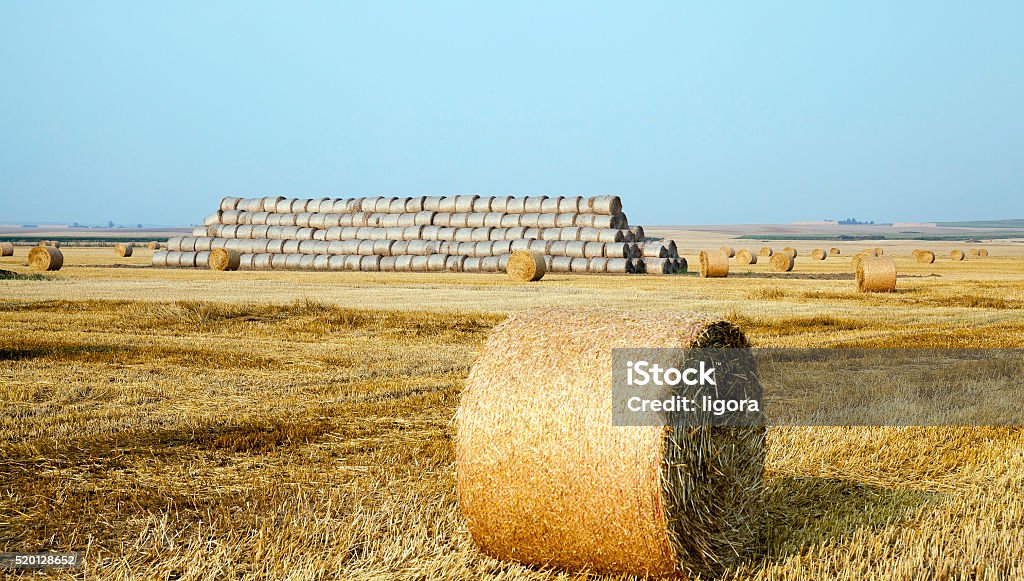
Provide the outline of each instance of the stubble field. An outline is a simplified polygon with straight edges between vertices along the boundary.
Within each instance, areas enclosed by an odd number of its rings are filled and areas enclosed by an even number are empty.
[[[551,276],[534,285],[513,285],[501,276],[463,275],[195,271],[148,268],[149,250],[121,260],[109,249],[66,249],[67,267],[44,277],[0,281],[0,550],[80,550],[86,552],[87,569],[51,575],[94,579],[353,578],[548,579],[578,576],[495,561],[478,553],[470,541],[455,498],[451,423],[463,379],[489,330],[510,311],[544,305],[694,310],[723,315],[738,323],[757,346],[1024,347],[1024,248],[1014,243],[988,244],[992,257],[952,263],[943,251],[934,265],[918,265],[908,256],[913,247],[953,248],[948,245],[907,242],[884,245],[901,270],[896,294],[859,296],[849,273],[849,255],[865,244],[839,244],[845,256],[817,263],[803,257],[813,245],[802,243],[795,273],[770,276],[766,266],[735,267],[729,279],[702,280],[694,276]],[[825,579],[1016,578],[1024,574],[1024,430],[1011,428],[771,428],[768,436],[767,525],[751,559],[722,576],[731,579]],[[0,268],[27,274],[23,247],[16,257],[0,258]],[[693,266],[695,246],[683,252]]]

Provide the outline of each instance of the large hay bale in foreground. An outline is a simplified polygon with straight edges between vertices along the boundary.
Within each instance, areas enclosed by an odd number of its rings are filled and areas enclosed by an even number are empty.
[[[58,271],[63,265],[63,254],[59,249],[53,246],[36,246],[31,249],[28,256],[28,263],[33,269],[41,271]]]
[[[774,252],[773,252],[772,248],[765,246],[760,248],[759,252],[759,256],[764,257],[770,257],[772,256]]]
[[[744,249],[736,253],[735,257],[738,264],[747,265],[752,265],[757,263],[757,256],[751,252]]]
[[[772,270],[776,272],[788,272],[792,271],[795,263],[794,258],[792,255],[784,251],[785,252],[776,253],[772,256],[769,263]]]
[[[543,566],[612,574],[666,576],[709,574],[744,558],[755,544],[761,511],[764,429],[667,426],[624,427],[612,425],[612,348],[641,346],[670,348],[745,347],[748,343],[738,329],[725,322],[690,313],[630,313],[595,310],[543,309],[516,314],[495,328],[469,374],[455,420],[456,478],[460,505],[473,541],[490,556]]]
[[[700,270],[700,277],[704,278],[721,277],[727,277],[729,266],[728,257],[724,252],[718,251],[701,251],[699,254]]]
[[[0,256],[14,256],[14,245],[9,242],[0,243]]]
[[[916,261],[920,263],[929,264],[934,263],[935,259],[935,255],[934,252],[927,250],[917,250],[914,254]]]
[[[241,256],[239,252],[235,250],[231,250],[224,248],[220,248],[211,250],[208,261],[210,269],[216,271],[234,271],[239,269]]]
[[[861,292],[892,292],[896,286],[896,268],[895,263],[891,258],[875,256],[865,256],[858,264],[856,272],[857,289]]]
[[[117,243],[114,248],[116,255],[120,257],[131,257],[133,254],[133,243]]]
[[[957,249],[950,252],[950,258],[955,261],[960,261],[964,260],[965,256],[964,251]]]
[[[821,261],[825,260],[827,256],[827,252],[823,249],[818,248],[813,250],[811,254],[812,259]]]
[[[513,280],[521,282],[532,282],[540,280],[545,275],[546,270],[544,258],[542,254],[526,251],[517,251],[510,254],[506,270],[509,277]]]

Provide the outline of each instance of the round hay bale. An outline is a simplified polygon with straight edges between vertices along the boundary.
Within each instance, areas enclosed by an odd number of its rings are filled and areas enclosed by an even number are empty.
[[[147,248],[151,250],[159,250],[161,246],[159,242],[155,241],[152,241],[147,244]]]
[[[589,258],[571,257],[569,268],[571,273],[585,273],[589,272]]]
[[[733,258],[735,255],[735,251],[732,247],[726,246],[724,246],[720,248],[721,252],[727,256],[729,258]]]
[[[546,264],[546,270],[555,273],[567,273],[571,271],[571,266],[572,258],[563,256],[551,256],[550,264]]]
[[[406,213],[406,209],[409,199],[407,198],[396,198],[391,201],[384,213],[393,214],[401,214]]]
[[[934,263],[935,259],[935,255],[932,251],[926,250],[916,250],[914,256],[918,263],[929,264]]]
[[[486,214],[482,213],[468,213],[466,221],[466,227],[475,228],[479,228],[484,226],[486,219]]]
[[[617,229],[593,228],[589,229],[597,232],[596,241],[607,243],[620,243],[625,242],[625,238],[621,230]],[[580,239],[583,240],[582,233],[587,228],[581,228],[581,235]]]
[[[528,245],[527,249],[532,252],[536,252],[545,255],[551,255],[550,249],[554,242],[542,240],[531,240]]]
[[[549,214],[557,214],[559,211],[559,205],[564,198],[563,196],[556,196],[554,197],[546,197],[541,203],[539,211],[540,213]]]
[[[608,258],[606,265],[605,272],[610,273],[627,274],[633,272],[632,261],[627,258]]]
[[[679,257],[674,260],[674,267],[676,273],[688,273],[688,263],[685,258]]]
[[[555,227],[561,228],[572,227],[576,225],[576,214],[571,214],[559,213],[555,215]]]
[[[542,309],[517,313],[494,329],[468,376],[455,420],[455,455],[458,498],[472,539],[487,555],[535,565],[625,576],[686,577],[715,574],[723,567],[742,560],[756,541],[763,486],[765,429],[670,426],[620,427],[608,420],[613,406],[611,348],[643,346],[688,349],[749,346],[742,333],[727,322],[691,313],[643,313],[580,309]]]
[[[776,253],[770,258],[769,264],[772,271],[779,272],[788,272],[792,271],[795,263],[794,258],[792,255],[784,251],[780,253]]]
[[[443,254],[432,254],[427,256],[426,269],[429,272],[443,272],[445,269],[446,263],[448,256]]]
[[[114,248],[116,255],[120,257],[131,257],[133,253],[133,243],[117,243]]]
[[[491,251],[493,255],[500,256],[504,255],[511,254],[512,251],[511,246],[513,241],[505,240],[498,241],[493,241],[491,244]]]
[[[0,256],[14,256],[14,245],[9,242],[0,243]]]
[[[628,230],[632,233],[635,240],[640,241],[646,238],[645,229],[641,226],[631,226]]]
[[[825,250],[818,248],[820,249],[814,249],[811,254],[811,258],[815,260],[821,261],[825,260],[827,256],[827,252]]]
[[[757,263],[757,256],[749,251],[744,249],[736,253],[735,257],[738,264],[748,265],[752,265]]]
[[[481,272],[485,272],[492,273],[501,272],[501,262],[499,257],[492,256],[488,257],[484,257],[480,258],[480,268]]]
[[[557,198],[558,202],[556,212],[562,214],[575,214],[579,213],[580,202],[584,199],[580,196],[568,196],[566,197],[561,197]]]
[[[490,198],[489,212],[495,212],[504,214],[508,212],[507,208],[509,202],[512,198],[509,196],[496,196]]]
[[[629,244],[621,243],[605,243],[604,250],[604,257],[609,258],[622,258],[627,259],[632,257],[632,249]]]
[[[29,251],[29,265],[36,269],[36,271],[58,271],[63,264],[63,255],[57,247],[53,246],[38,246]]]
[[[488,213],[492,211],[491,206],[493,198],[489,196],[482,196],[474,200],[472,204],[471,211],[475,213]]]
[[[499,226],[503,228],[508,228],[517,227],[521,226],[521,214],[502,214],[501,217]]]
[[[220,203],[219,210],[224,211],[228,211],[235,210],[239,201],[241,200],[241,198],[235,197],[223,197]]]
[[[395,272],[412,272],[412,261],[414,257],[410,255],[402,255],[396,257],[395,264]]]
[[[380,270],[380,265],[381,257],[377,255],[370,256],[362,256],[359,260],[359,270],[363,272],[376,272]]]
[[[525,251],[517,251],[510,254],[506,270],[508,276],[513,280],[520,282],[533,282],[541,280],[546,272],[546,267],[543,255],[536,253]]]
[[[643,258],[635,258],[631,260],[632,268],[632,272],[636,274],[647,274],[646,263]]]
[[[551,241],[545,253],[554,256],[566,256],[566,252],[568,241]]]
[[[549,198],[546,196],[528,196],[524,199],[523,206],[523,214],[538,214],[542,211],[541,209],[544,201]]]
[[[455,196],[455,204],[453,212],[459,212],[468,213],[473,212],[473,208],[474,202],[480,197],[477,195],[461,195],[459,196]]]
[[[313,263],[312,268],[316,271],[325,271],[329,270],[329,255],[320,254],[313,257]],[[245,262],[245,258],[243,255],[242,264],[242,269],[246,269]]]
[[[604,195],[606,196],[598,196],[587,198],[586,203],[586,212],[593,214],[601,214],[608,215],[620,213],[622,209],[622,203],[619,196]]]
[[[513,214],[521,214],[525,212],[525,198],[512,196],[507,198],[503,212]]]
[[[795,259],[798,255],[798,253],[796,249],[788,246],[783,249],[783,253],[789,254],[791,257]]]
[[[961,261],[965,259],[965,253],[961,250],[957,249],[950,252],[950,258],[954,261]]]
[[[557,221],[557,214],[549,213],[543,213],[538,215],[536,225],[535,227],[543,229],[546,228],[555,228]]]
[[[440,213],[452,213],[456,212],[455,196],[442,196],[439,200],[437,206],[436,211]]]
[[[629,249],[629,256],[634,259],[638,259],[642,257],[642,252],[638,244],[633,243],[625,244]]]
[[[968,255],[971,257],[979,257],[980,255],[979,249],[975,248],[972,248],[968,250]]]
[[[598,242],[577,242],[577,244],[583,244],[583,253],[584,257],[588,258],[605,257],[605,244]]]
[[[464,272],[464,265],[466,258],[465,256],[448,256],[445,261],[445,270],[451,272]]]
[[[586,245],[587,243],[579,241],[565,241],[565,255],[571,257],[578,258],[582,258],[586,257]]]
[[[153,253],[151,262],[152,266],[160,267],[164,267],[168,266],[167,262],[168,256],[168,251],[164,250],[159,250]]]
[[[989,252],[987,249],[983,248],[979,250],[979,256],[981,257],[985,257],[989,256]]]
[[[378,267],[379,271],[384,272],[393,272],[397,269],[395,268],[397,257],[393,256],[383,256],[380,260]]]
[[[723,277],[727,277],[729,266],[728,257],[723,251],[700,251],[699,255],[700,269],[699,273],[701,278]]]
[[[609,259],[602,257],[595,257],[590,259],[588,270],[589,273],[603,273],[607,272],[607,267]]]
[[[828,255],[831,256],[839,256],[841,253],[840,249],[836,247],[831,247],[828,251]]]
[[[479,228],[472,228],[470,241],[489,241],[493,228],[485,227]]]
[[[896,286],[897,274],[895,262],[891,258],[872,256],[864,256],[857,266],[856,275],[857,288],[859,292],[892,292]]]
[[[482,272],[481,268],[481,264],[482,258],[478,257],[463,257],[463,272],[472,273],[477,273]]]
[[[875,248],[874,249],[874,255],[877,256],[883,256],[884,252],[883,248],[877,247]]]
[[[672,262],[669,258],[647,257],[643,259],[645,266],[645,272],[652,274],[671,274],[673,271]]]

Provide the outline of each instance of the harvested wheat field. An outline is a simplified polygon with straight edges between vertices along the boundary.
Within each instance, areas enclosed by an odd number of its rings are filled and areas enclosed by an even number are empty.
[[[812,261],[812,243],[783,241],[798,251],[793,272],[773,273],[768,264],[735,265],[728,278],[707,280],[693,274],[646,277],[549,273],[535,284],[515,284],[502,274],[239,271],[151,268],[153,250],[137,245],[131,257],[118,257],[107,248],[65,247],[62,270],[39,273],[26,266],[26,248],[0,260],[0,268],[17,274],[0,280],[0,464],[0,550],[83,550],[86,569],[55,572],[67,579],[258,579],[571,579],[582,575],[488,558],[473,543],[457,498],[453,417],[473,360],[493,329],[511,313],[534,307],[615,307],[645,311],[697,311],[733,322],[755,346],[848,347],[1024,347],[1024,247],[1009,242],[985,244],[991,256],[955,262],[948,258],[953,245],[915,241],[887,244],[884,255],[896,263],[898,284],[892,293],[858,293],[849,259]],[[722,579],[1020,579],[1024,570],[1024,428],[877,428],[771,427],[765,440],[765,515],[750,554],[718,574]],[[700,248],[717,248],[729,239],[680,240],[679,255],[694,261]],[[920,264],[911,253],[917,247],[934,251],[935,263]],[[838,243],[843,256],[854,256],[865,244]]]

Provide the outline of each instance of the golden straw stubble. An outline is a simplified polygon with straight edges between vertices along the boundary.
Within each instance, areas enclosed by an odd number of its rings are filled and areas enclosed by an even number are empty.
[[[522,250],[512,252],[509,257],[506,268],[507,275],[513,280],[521,282],[532,282],[541,280],[546,273],[546,266],[543,255],[539,253]]]
[[[700,251],[699,256],[700,269],[698,274],[703,278],[723,278],[728,276],[729,264],[728,257],[724,252],[718,251]]]
[[[892,292],[896,286],[897,273],[895,263],[891,258],[880,256],[864,256],[857,266],[856,273],[857,289],[861,292]]]
[[[63,254],[59,249],[53,246],[36,246],[29,251],[28,262],[33,269],[43,271],[55,271],[60,269],[63,265]]]
[[[764,428],[724,428],[669,426],[615,426],[612,422],[612,348],[746,347],[746,338],[731,324],[691,313],[618,311],[594,309],[539,309],[515,314],[494,329],[468,375],[455,421],[455,455],[458,498],[471,537],[483,552],[494,557],[547,567],[622,575],[661,576],[712,572],[744,558],[755,544],[761,512]]]
[[[211,251],[209,257],[209,269],[217,271],[233,271],[238,270],[240,263],[240,253],[234,250],[230,250],[225,248],[218,248]]]
[[[775,253],[771,258],[769,263],[772,270],[776,272],[788,272],[793,270],[794,264],[794,260],[793,256],[786,252],[782,252],[778,253]]]

